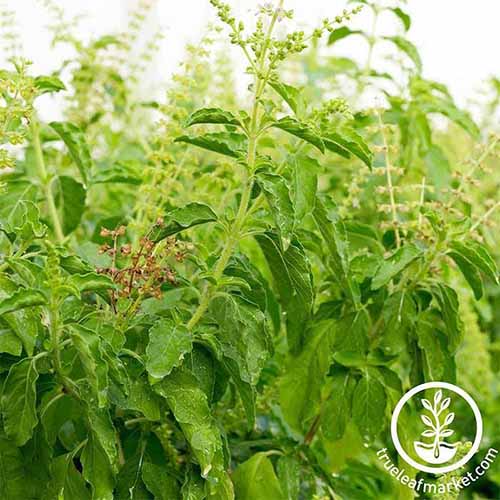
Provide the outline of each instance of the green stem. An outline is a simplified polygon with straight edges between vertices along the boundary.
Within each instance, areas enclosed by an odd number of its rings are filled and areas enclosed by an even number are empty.
[[[33,139],[33,144],[35,155],[37,169],[40,180],[47,204],[50,216],[52,220],[54,230],[58,243],[62,243],[64,240],[64,235],[57,211],[51,187],[51,180],[47,173],[43,152],[40,140],[39,127],[37,120],[34,118],[31,123],[31,127]]]

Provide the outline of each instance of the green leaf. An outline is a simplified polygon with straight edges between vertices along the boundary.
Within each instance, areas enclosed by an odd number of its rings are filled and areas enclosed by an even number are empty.
[[[33,202],[24,200],[18,200],[8,214],[8,217],[0,219],[0,231],[3,231],[11,241],[20,240],[29,241],[44,237],[46,233],[46,226],[40,222],[40,213],[38,208]]]
[[[272,352],[272,343],[268,332],[264,314],[255,306],[236,296],[222,295],[214,298],[211,303],[209,311],[219,326],[217,337],[223,357],[223,363],[230,374],[237,388],[243,403],[247,417],[249,427],[253,427],[255,416],[254,401],[255,397],[254,390],[266,361]]]
[[[409,30],[411,26],[411,19],[409,15],[400,8],[396,7],[397,8],[390,8],[389,10],[393,12],[401,21],[402,22],[406,32]]]
[[[321,390],[328,371],[330,354],[329,343],[332,326],[331,322],[323,322],[315,326],[313,330],[307,332],[307,342],[299,355],[290,357],[286,370],[280,384],[280,405],[285,419],[293,430],[301,433],[305,431],[317,412],[321,401]]]
[[[120,161],[107,168],[99,169],[92,177],[92,184],[111,183],[116,183],[136,185],[140,185],[142,182],[142,178],[140,169],[141,165],[136,161]]]
[[[462,128],[474,138],[479,138],[480,134],[479,128],[467,112],[459,109],[451,99],[447,98],[441,98],[427,93],[419,102],[419,106],[422,111],[426,113],[437,113],[442,114]]]
[[[25,308],[29,308],[46,304],[46,298],[40,291],[31,289],[20,289],[10,297],[0,301],[0,316],[12,312],[20,310]]]
[[[422,71],[422,62],[418,50],[413,43],[404,38],[400,36],[393,36],[391,37],[382,37],[386,40],[391,42],[399,49],[403,52],[412,60],[416,67],[419,73]]]
[[[131,381],[129,388],[130,393],[127,399],[127,409],[138,411],[142,413],[149,421],[159,421],[161,416],[160,413],[159,398],[152,390],[148,383],[142,376]]]
[[[331,45],[340,40],[352,35],[361,34],[362,34],[362,31],[358,30],[352,30],[345,26],[343,26],[331,32],[328,39],[328,45]]]
[[[429,177],[431,180],[432,184],[439,188],[449,186],[451,179],[451,168],[448,159],[441,148],[435,145],[431,145],[424,157],[424,160]]]
[[[90,153],[84,134],[80,128],[74,124],[67,122],[51,122],[50,125],[53,130],[58,134],[66,145],[72,158],[79,170],[85,187],[89,182],[93,162]]]
[[[468,261],[480,271],[483,273],[496,284],[499,284],[498,271],[496,263],[485,246],[478,242],[471,240],[466,242],[452,241],[449,246],[455,253],[459,254]]]
[[[413,244],[406,244],[395,252],[381,264],[372,281],[372,290],[377,290],[384,286],[417,259],[421,257],[423,252]]]
[[[179,486],[175,478],[166,471],[164,467],[152,463],[144,462],[142,469],[142,478],[147,488],[154,496],[155,500],[169,500],[178,499],[180,496],[180,491]]]
[[[310,265],[303,248],[298,241],[293,240],[285,251],[276,235],[269,232],[255,237],[264,254],[280,295],[281,301],[287,314],[287,337],[290,350],[295,353],[299,351],[304,341],[304,332],[311,315],[314,298]]]
[[[328,150],[335,152],[346,158],[350,158],[352,154],[357,157],[369,167],[372,168],[373,154],[362,137],[350,127],[344,126],[338,132],[330,132],[323,137],[324,144]]]
[[[164,226],[157,229],[151,233],[151,240],[158,242],[167,237],[173,235],[190,228],[199,225],[217,221],[217,217],[213,210],[206,204],[194,202],[173,210],[164,216]]]
[[[103,357],[100,344],[100,339],[98,335],[92,331],[80,325],[71,325],[71,339],[73,344],[76,349],[86,375],[86,381],[90,386],[99,407],[102,408],[106,406],[107,402],[108,378],[108,366]]]
[[[352,353],[356,353],[364,357],[368,348],[368,335],[370,320],[368,315],[364,309],[356,312],[345,315],[337,322],[335,329],[335,337],[334,348],[336,352]]]
[[[305,107],[302,90],[284,83],[277,80],[273,80],[268,83],[283,99],[287,103],[294,113],[296,115],[300,114],[301,110]]]
[[[483,295],[483,283],[478,268],[466,257],[461,253],[453,251],[449,251],[447,255],[452,258],[457,265],[460,270],[473,291],[476,300],[480,300]]]
[[[24,466],[24,456],[22,450],[16,446],[13,442],[9,440],[2,434],[0,437],[0,498],[7,500],[25,500],[30,498],[30,486],[27,480],[27,472]]]
[[[65,235],[69,234],[79,226],[85,208],[86,196],[86,191],[82,184],[67,176],[61,176],[58,178],[61,191],[60,204],[60,208],[62,215],[63,230]]]
[[[352,405],[353,419],[365,441],[371,441],[377,436],[384,427],[385,419],[385,412],[387,400],[386,394],[383,386],[369,371],[365,371],[354,389]]]
[[[279,458],[277,464],[277,473],[280,485],[283,492],[283,496],[284,500],[298,500],[300,491],[301,476],[300,463],[294,456],[286,455]]]
[[[336,373],[332,376],[332,386],[331,393],[324,405],[323,417],[321,422],[321,426],[324,436],[329,440],[336,441],[342,438],[344,434],[351,415],[352,399],[356,382],[348,370],[343,370]]]
[[[294,209],[290,197],[290,190],[285,179],[281,176],[273,173],[261,172],[257,174],[257,183],[265,194],[270,207],[274,219],[276,224],[279,229],[281,237],[288,243],[293,233],[295,222],[295,216]]]
[[[325,149],[325,146],[323,141],[310,126],[292,117],[285,117],[271,124],[273,127],[282,130],[303,140],[311,144],[324,153]]]
[[[96,50],[104,49],[112,45],[123,45],[123,41],[119,38],[115,36],[111,35],[105,35],[98,38],[94,43],[93,41],[92,47]]]
[[[301,222],[306,216],[312,213],[315,207],[318,181],[317,176],[320,169],[319,163],[314,159],[305,155],[298,155],[293,158],[292,163],[293,199],[293,205],[295,209],[295,216],[297,223]]]
[[[162,378],[170,374],[174,368],[181,365],[185,355],[191,351],[193,347],[193,340],[191,332],[181,325],[177,325],[170,319],[164,318],[157,321],[149,331],[149,342],[146,351],[146,368],[149,374],[156,378]]]
[[[21,341],[15,333],[9,328],[3,326],[0,320],[0,353],[6,353],[11,354],[15,356],[20,356],[22,351],[23,345]]]
[[[238,500],[283,500],[285,499],[279,482],[274,470],[273,466],[266,453],[261,452],[254,455],[248,460],[237,467],[233,475],[233,479],[235,488],[235,495]]]
[[[39,375],[33,359],[26,358],[12,366],[4,383],[2,398],[1,398],[4,428],[6,435],[14,441],[17,446],[22,446],[33,436],[33,430],[38,422],[38,418],[36,410],[36,395],[37,397],[36,385]]]
[[[454,289],[442,283],[437,283],[432,289],[432,293],[439,305],[443,318],[448,336],[448,342],[449,348],[452,353],[455,353],[462,341],[463,337],[463,332],[462,323],[459,314],[459,303],[457,294]]]
[[[220,483],[214,488],[224,490],[230,487],[230,481],[224,468],[222,446],[220,434],[211,416],[205,392],[200,388],[194,376],[186,370],[177,369],[154,386],[154,390],[164,398],[183,432],[202,471],[202,476],[218,479]]]
[[[108,457],[102,446],[97,438],[95,433],[91,432],[88,437],[88,440],[83,450],[80,458],[83,468],[83,475],[86,481],[92,485],[92,496],[93,500],[114,500],[113,490],[115,485],[113,470]]]
[[[333,201],[327,198],[323,200],[317,200],[313,216],[318,227],[326,243],[329,255],[329,265],[333,272],[333,275],[340,285],[346,292],[356,306],[360,301],[360,295],[358,286],[351,277],[350,270],[348,241],[345,227],[343,222],[339,217],[337,208]]]
[[[189,469],[184,482],[181,492],[182,496],[182,500],[206,500],[205,485],[203,479],[200,477],[199,472],[195,472],[192,468]]]
[[[72,286],[76,287],[81,293],[92,291],[99,291],[112,289],[116,287],[114,283],[111,278],[105,275],[92,272],[84,274],[75,274],[71,275],[70,279],[68,280]]]
[[[50,488],[57,494],[58,500],[91,500],[90,491],[86,488],[86,483],[81,474],[76,468],[73,461],[74,457],[73,452],[54,458],[50,466],[52,477]]]
[[[39,94],[42,95],[46,93],[53,93],[61,91],[66,89],[64,84],[58,77],[52,76],[37,76],[34,82],[35,86],[38,90]]]
[[[216,133],[209,133],[199,136],[181,136],[175,139],[175,142],[187,143],[210,151],[234,158],[239,158],[243,152],[246,140],[245,135],[227,132],[220,132]]]
[[[219,108],[204,108],[196,111],[189,116],[186,122],[186,127],[198,124],[219,124],[226,125],[241,126],[240,122],[231,112],[223,110]]]

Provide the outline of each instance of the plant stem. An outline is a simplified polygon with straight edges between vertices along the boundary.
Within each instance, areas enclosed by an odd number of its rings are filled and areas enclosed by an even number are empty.
[[[62,243],[64,240],[64,235],[57,211],[51,187],[51,180],[47,173],[43,152],[40,140],[39,125],[35,117],[32,119],[31,125],[32,137],[38,173],[49,211],[50,216],[52,220],[53,227],[58,243]]]

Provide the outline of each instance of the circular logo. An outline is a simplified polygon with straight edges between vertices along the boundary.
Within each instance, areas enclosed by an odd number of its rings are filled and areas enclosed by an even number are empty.
[[[461,388],[447,382],[428,382],[415,387],[403,395],[396,406],[391,420],[391,434],[393,442],[399,455],[411,466],[423,472],[443,474],[458,469],[467,463],[478,450],[482,439],[483,427],[482,418],[478,406],[471,396]],[[458,443],[453,443],[453,423],[455,419],[454,404],[461,397],[469,406],[474,416],[476,424],[476,431],[472,447],[467,454],[460,459],[456,459]],[[402,445],[398,433],[398,422],[402,410],[406,403],[413,399],[417,399],[416,407],[420,416],[419,425],[424,427],[420,439],[412,442],[413,449],[412,454],[417,458],[412,458]],[[431,397],[425,398],[422,392],[434,389]],[[454,394],[449,396],[450,391]]]

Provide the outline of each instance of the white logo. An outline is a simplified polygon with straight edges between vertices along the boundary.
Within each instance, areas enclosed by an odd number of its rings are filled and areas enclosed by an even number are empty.
[[[441,382],[429,382],[417,386],[405,394],[397,404],[392,417],[391,426],[392,439],[398,453],[409,465],[423,472],[436,473],[446,473],[457,469],[467,463],[478,450],[482,438],[483,426],[481,415],[477,405],[471,396],[462,389],[452,384]],[[458,400],[458,396],[462,398],[469,406],[473,413],[476,424],[475,438],[472,447],[466,455],[460,459],[453,462],[456,456],[458,442],[453,442],[454,431],[452,427],[455,417],[453,410],[453,399]],[[425,428],[422,432],[419,440],[413,442],[413,450],[405,450],[401,443],[398,433],[398,422],[403,406],[413,398],[417,399],[416,407]],[[418,396],[418,394],[435,388],[433,395],[428,399]],[[411,451],[415,457],[422,461],[422,463],[410,456]],[[448,395],[450,391],[457,396],[453,398]]]

